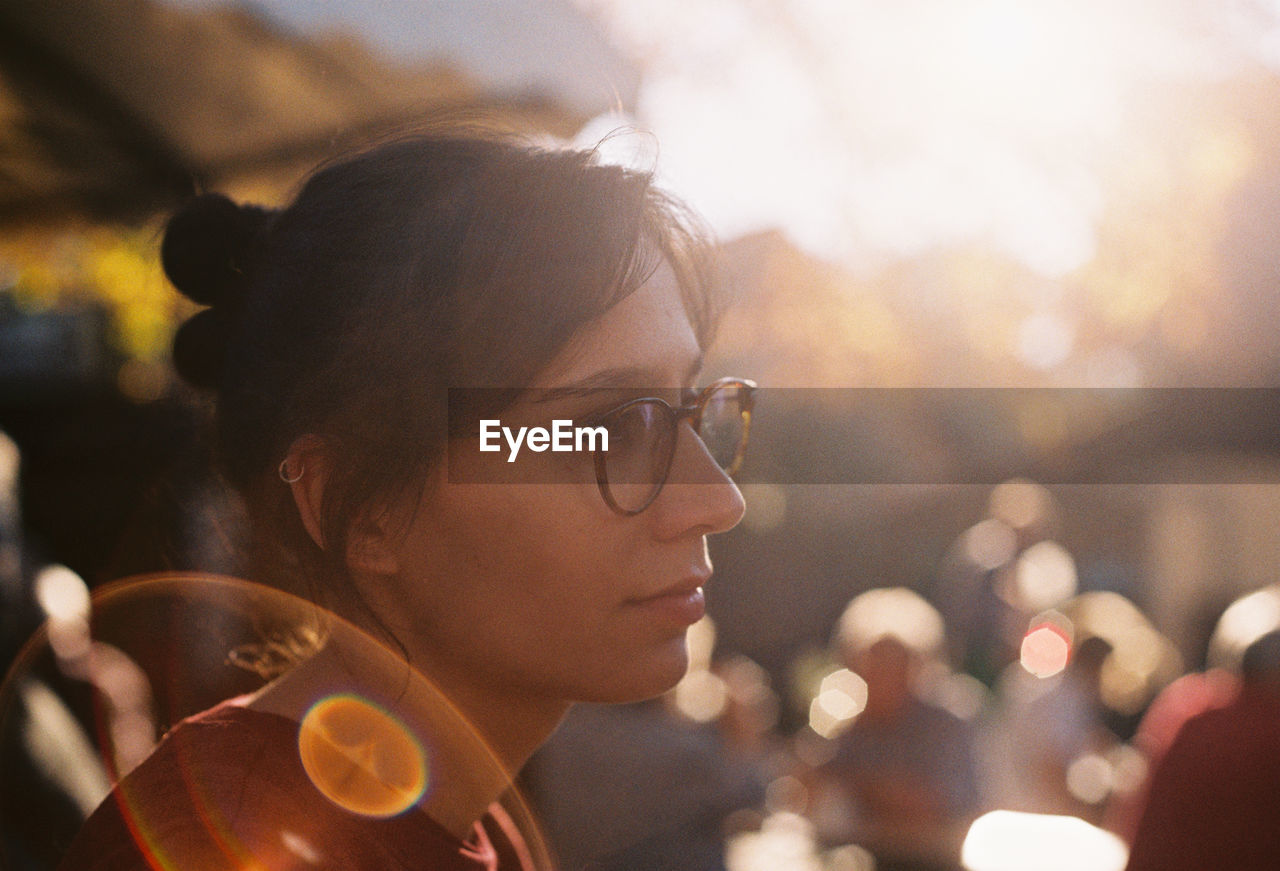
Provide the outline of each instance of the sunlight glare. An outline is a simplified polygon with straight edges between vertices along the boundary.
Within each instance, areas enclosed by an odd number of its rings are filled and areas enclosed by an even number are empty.
[[[950,245],[976,242],[990,245],[1049,277],[1063,277],[1094,257],[1104,169],[1119,147],[1139,95],[1208,75],[1223,52],[1218,21],[1144,2],[976,0],[928,7],[863,0],[794,0],[749,4],[720,0],[655,0],[641,5],[615,0],[578,0],[645,69],[636,115],[661,140],[664,183],[689,199],[725,238],[775,227],[813,255],[857,267]]]

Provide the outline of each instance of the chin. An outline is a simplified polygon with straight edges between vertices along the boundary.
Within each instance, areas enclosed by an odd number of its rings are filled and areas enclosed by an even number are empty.
[[[683,636],[676,641],[646,655],[626,660],[619,659],[619,665],[627,667],[615,673],[607,685],[596,687],[584,693],[577,701],[601,703],[624,703],[641,701],[661,695],[674,687],[686,673],[689,663],[687,648]]]

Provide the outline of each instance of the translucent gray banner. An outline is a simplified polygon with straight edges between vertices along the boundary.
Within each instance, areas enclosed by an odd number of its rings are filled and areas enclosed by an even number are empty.
[[[747,447],[737,479],[745,483],[800,484],[994,484],[1017,476],[1049,484],[1103,484],[1280,483],[1280,388],[1023,389],[1019,388],[763,388],[753,391]],[[514,458],[506,440],[501,451],[480,452],[481,420],[499,421],[517,434],[519,427],[552,429],[558,419],[562,428],[598,423],[610,410],[639,398],[656,397],[677,408],[682,398],[678,389],[577,390],[573,391],[450,390],[449,480],[458,483],[583,483],[599,476],[598,450],[530,451],[526,440]],[[678,446],[668,482],[707,480],[708,464],[691,462]],[[623,469],[619,483],[631,483],[624,470],[640,467],[610,460],[611,468]],[[518,393],[516,404],[503,407]]]

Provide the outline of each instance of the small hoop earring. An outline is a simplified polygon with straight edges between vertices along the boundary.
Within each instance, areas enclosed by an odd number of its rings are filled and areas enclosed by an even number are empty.
[[[299,466],[298,470],[295,475],[291,476],[288,473],[288,457],[280,462],[278,469],[278,475],[281,481],[287,484],[294,484],[302,480],[305,474],[305,466]]]

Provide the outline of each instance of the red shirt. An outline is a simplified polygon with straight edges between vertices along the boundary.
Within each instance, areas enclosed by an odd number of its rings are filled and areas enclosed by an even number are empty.
[[[59,866],[64,871],[141,871],[145,869],[216,871],[264,871],[340,869],[350,871],[532,871],[534,866],[525,842],[505,811],[495,803],[464,842],[457,839],[416,807],[391,818],[371,818],[346,811],[316,790],[303,767],[298,754],[298,724],[286,718],[226,703],[178,724],[146,761],[124,778],[84,825]]]
[[[1130,855],[1129,871],[1168,871],[1214,869],[1237,871],[1275,871],[1280,868],[1280,696],[1245,687],[1231,704],[1193,716],[1183,726],[1153,773],[1148,800]]]

